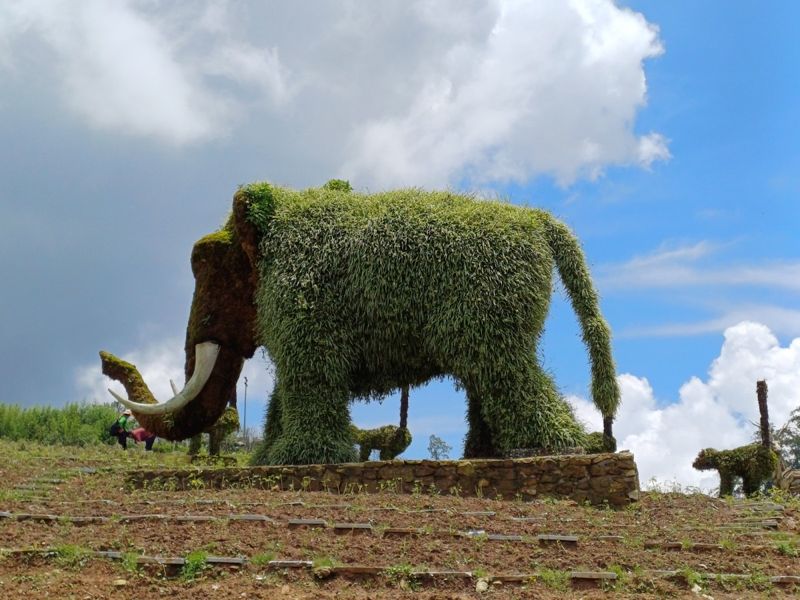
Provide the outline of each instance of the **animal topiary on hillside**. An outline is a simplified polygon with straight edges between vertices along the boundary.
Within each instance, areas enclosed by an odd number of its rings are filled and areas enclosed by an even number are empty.
[[[228,406],[218,421],[204,432],[209,434],[208,449],[208,456],[217,458],[220,454],[222,444],[227,436],[240,429],[240,423],[237,409],[232,406]],[[202,432],[191,437],[188,452],[189,456],[198,456],[202,446]]]
[[[772,476],[778,463],[778,459],[776,453],[760,444],[751,444],[728,450],[716,450],[712,448],[702,449],[693,463],[694,468],[700,470],[717,470],[720,477],[720,497],[732,495],[736,477],[741,477],[743,485],[743,490],[746,496],[752,496],[760,490],[762,484]]]
[[[413,440],[410,431],[406,428],[392,425],[388,425],[372,429],[360,429],[353,425],[351,429],[354,441],[359,447],[359,461],[368,461],[372,450],[378,450],[380,460],[392,460],[406,450]]]
[[[354,400],[378,400],[403,386],[417,386],[435,377],[452,376],[466,392],[468,429],[464,452],[465,457],[494,457],[516,448],[582,446],[586,434],[552,380],[537,362],[537,347],[552,296],[553,270],[557,268],[577,315],[591,361],[593,401],[604,417],[606,441],[612,442],[611,422],[620,402],[609,334],[580,246],[568,228],[545,211],[450,193],[408,189],[372,194],[355,193],[342,181],[319,188],[297,191],[261,182],[243,187],[234,195],[233,212],[223,229],[196,242],[191,256],[196,285],[186,336],[186,387],[168,402],[153,404],[134,378],[121,378],[131,399],[119,398],[148,429],[167,439],[189,438],[219,417],[241,371],[243,361],[264,345],[276,368],[276,383],[267,412],[264,440],[253,456],[257,464],[297,464],[342,462],[356,459],[350,427],[349,403]]]

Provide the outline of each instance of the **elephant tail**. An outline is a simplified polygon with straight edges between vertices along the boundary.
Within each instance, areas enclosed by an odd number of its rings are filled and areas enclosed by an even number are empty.
[[[611,348],[611,331],[600,311],[598,295],[593,285],[583,252],[578,241],[567,226],[547,213],[542,212],[547,240],[560,276],[581,326],[582,337],[590,356],[592,375],[592,400],[604,417],[604,434],[611,436],[611,424],[621,398]]]

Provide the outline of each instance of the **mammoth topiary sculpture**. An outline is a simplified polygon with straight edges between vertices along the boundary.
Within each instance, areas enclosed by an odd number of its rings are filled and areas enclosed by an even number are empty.
[[[322,188],[297,191],[262,183],[242,187],[234,196],[233,211],[223,229],[197,241],[191,255],[196,284],[186,336],[186,387],[166,403],[155,403],[144,383],[128,374],[115,377],[114,356],[104,355],[104,372],[125,384],[129,399],[119,398],[148,430],[168,439],[183,439],[203,430],[221,415],[246,359],[262,344],[276,365],[276,381],[267,414],[264,442],[254,455],[257,462],[275,464],[341,462],[356,459],[350,427],[349,403],[355,399],[379,399],[405,385],[419,385],[435,377],[451,375],[466,392],[468,429],[464,454],[468,457],[498,457],[513,448],[579,446],[586,434],[550,378],[537,362],[537,346],[551,299],[553,266],[557,267],[581,326],[591,360],[593,401],[604,417],[606,438],[611,444],[611,423],[619,401],[608,326],[600,314],[597,297],[579,244],[567,227],[546,212],[494,201],[483,201],[452,193],[410,189],[366,195],[351,192],[346,182],[332,182]]]

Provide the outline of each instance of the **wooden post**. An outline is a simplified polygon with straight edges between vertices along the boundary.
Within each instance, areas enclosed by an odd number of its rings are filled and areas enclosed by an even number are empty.
[[[603,418],[603,435],[609,437],[613,437],[613,431],[612,427],[613,423],[613,417],[608,416]]]
[[[407,420],[409,397],[409,386],[406,385],[401,388],[400,411],[400,421],[399,426],[401,429],[407,427]]]
[[[762,446],[766,448],[771,448],[772,446],[771,434],[769,424],[767,399],[768,395],[768,388],[765,380],[759,380],[756,387],[760,416],[760,429]]]

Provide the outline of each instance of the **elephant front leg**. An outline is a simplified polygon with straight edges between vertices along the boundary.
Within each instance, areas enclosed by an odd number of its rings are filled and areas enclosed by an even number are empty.
[[[202,445],[202,433],[198,433],[190,438],[188,453],[191,456],[195,456],[199,455]]]
[[[733,495],[734,482],[734,478],[733,474],[726,470],[719,470],[720,478],[720,489],[719,493],[720,497],[729,496]]]
[[[321,384],[298,383],[291,385],[285,385],[281,391],[281,430],[279,436],[272,443],[266,458],[269,464],[313,464],[355,462],[356,454],[350,430],[349,395],[346,385],[339,387]]]
[[[220,455],[221,445],[222,441],[226,434],[223,428],[218,422],[211,430],[209,433],[209,457],[217,457]]]
[[[754,477],[747,475],[742,476],[743,486],[743,491],[746,497],[750,497],[753,496],[759,492],[761,485],[761,481],[758,477]]]

